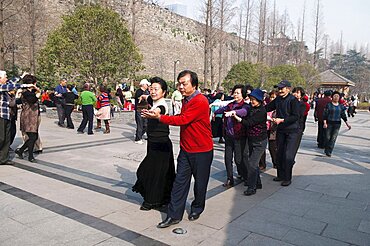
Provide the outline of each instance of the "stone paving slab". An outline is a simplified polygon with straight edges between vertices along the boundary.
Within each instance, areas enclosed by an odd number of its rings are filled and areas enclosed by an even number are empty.
[[[370,236],[369,234],[350,229],[347,227],[342,226],[338,225],[331,225],[329,224],[327,228],[324,230],[323,235],[324,236],[346,242],[351,244],[364,246],[368,246],[370,242]]]
[[[294,230],[291,230],[284,236],[283,241],[290,243],[294,245],[303,246],[310,246],[314,245],[327,246],[334,246],[332,245],[339,246],[347,246],[350,244],[322,236],[321,236],[314,234],[292,229]]]

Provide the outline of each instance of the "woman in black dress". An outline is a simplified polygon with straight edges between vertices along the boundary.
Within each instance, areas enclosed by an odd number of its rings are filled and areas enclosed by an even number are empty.
[[[169,137],[169,126],[161,123],[156,119],[148,119],[147,134],[148,138],[147,147],[147,155],[141,163],[137,171],[137,180],[132,190],[139,193],[143,196],[144,200],[140,208],[142,210],[149,210],[153,208],[157,208],[167,204],[170,200],[170,195],[175,175],[175,171],[172,142]],[[148,102],[151,107],[150,111],[158,111],[162,114],[168,114],[168,107],[164,98],[167,92],[167,85],[165,81],[159,77],[155,77],[150,80],[151,84],[150,95],[148,98]]]

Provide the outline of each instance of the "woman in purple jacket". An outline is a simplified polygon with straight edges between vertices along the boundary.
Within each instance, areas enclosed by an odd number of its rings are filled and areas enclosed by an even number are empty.
[[[239,176],[246,180],[246,169],[242,157],[243,153],[246,143],[246,133],[244,128],[241,123],[236,120],[232,115],[236,115],[240,117],[244,117],[248,114],[249,105],[243,101],[246,96],[246,91],[244,85],[235,85],[232,91],[234,101],[230,102],[227,106],[220,108],[213,113],[218,114],[224,114],[224,127],[225,149],[225,153],[224,157],[227,174],[227,181],[223,185],[224,187],[229,188],[234,186],[233,169],[232,161],[233,157],[236,165]]]

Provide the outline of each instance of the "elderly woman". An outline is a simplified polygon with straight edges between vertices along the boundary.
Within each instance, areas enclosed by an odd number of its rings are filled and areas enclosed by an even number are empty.
[[[169,137],[169,126],[162,123],[155,119],[148,119],[148,126],[147,131],[148,139],[147,152],[146,156],[139,166],[137,173],[137,180],[132,190],[139,193],[143,196],[144,201],[140,209],[143,210],[148,210],[165,205],[170,202],[170,195],[175,175],[175,171],[172,142]],[[159,77],[155,77],[150,80],[151,85],[150,92],[150,97],[148,97],[148,102],[151,107],[151,111],[159,112],[162,115],[168,115],[168,106],[164,98],[167,92],[167,85],[165,81]],[[143,110],[145,113],[147,110]]]
[[[233,115],[237,121],[242,123],[242,125],[246,128],[247,134],[247,141],[248,145],[245,149],[245,152],[248,152],[248,159],[246,160],[248,177],[247,182],[248,189],[244,193],[247,197],[256,193],[256,189],[261,189],[262,185],[260,177],[260,170],[258,166],[259,162],[264,151],[267,145],[267,125],[266,127],[267,114],[266,110],[263,104],[264,92],[257,88],[252,91],[249,95],[251,106],[252,106],[246,117],[242,118],[238,116],[234,113]]]
[[[229,188],[234,186],[233,169],[233,156],[237,169],[239,175],[246,180],[246,173],[245,166],[242,160],[243,152],[244,148],[246,144],[246,133],[244,128],[241,123],[237,121],[231,116],[235,114],[240,117],[245,117],[247,114],[249,109],[249,105],[243,101],[246,96],[245,86],[241,85],[235,85],[232,91],[233,96],[234,100],[224,107],[218,109],[213,113],[218,114],[225,114],[224,125],[225,149],[225,153],[224,158],[227,175],[227,181],[223,185],[224,187]]]
[[[20,116],[20,130],[28,135],[28,139],[24,143],[21,148],[16,149],[15,152],[20,159],[23,159],[23,152],[28,148],[28,160],[31,162],[36,162],[36,161],[33,155],[33,152],[36,140],[38,139],[39,117],[40,113],[38,99],[35,93],[39,92],[39,89],[32,88],[28,88],[23,92],[21,97],[22,103],[22,110]],[[35,76],[27,74],[23,78],[23,83],[28,84],[32,84],[36,85],[37,80]]]

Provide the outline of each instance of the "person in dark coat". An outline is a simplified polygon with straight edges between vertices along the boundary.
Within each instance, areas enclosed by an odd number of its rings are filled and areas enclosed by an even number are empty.
[[[279,96],[273,101],[266,105],[266,110],[271,111],[276,110],[276,118],[273,118],[274,123],[278,124],[277,129],[277,176],[273,180],[277,182],[281,182],[281,186],[288,186],[291,184],[292,176],[292,170],[295,163],[295,158],[297,151],[296,145],[300,134],[299,119],[299,101],[290,93],[291,89],[291,82],[283,80],[276,86],[279,91]]]
[[[170,200],[170,195],[175,177],[175,169],[172,143],[169,137],[169,126],[162,123],[155,119],[148,119],[147,132],[148,138],[147,153],[143,161],[141,162],[137,171],[137,180],[132,190],[139,193],[143,196],[144,200],[140,208],[142,210],[149,210],[153,208],[157,208],[168,204]],[[168,106],[164,98],[167,92],[167,83],[162,79],[158,77],[150,79],[151,86],[150,91],[150,95],[147,99],[152,111],[158,111],[162,115],[168,115]]]
[[[317,142],[317,147],[323,149],[325,146],[325,140],[326,132],[325,134],[326,129],[323,127],[324,123],[323,116],[324,110],[326,106],[330,101],[331,103],[331,91],[325,91],[324,94],[324,98],[318,99],[316,103],[314,114],[315,119],[318,123]]]
[[[247,182],[248,189],[244,193],[247,197],[256,193],[256,189],[261,189],[262,185],[260,177],[259,161],[266,148],[267,144],[267,127],[266,123],[267,119],[267,113],[265,108],[263,104],[264,95],[263,91],[257,88],[252,91],[249,96],[251,103],[251,107],[246,117],[241,118],[234,114],[234,117],[246,128],[247,134],[247,141],[248,145],[246,146],[245,153],[247,153],[246,159],[245,161],[248,175]]]

